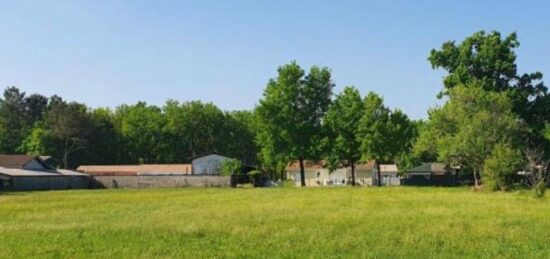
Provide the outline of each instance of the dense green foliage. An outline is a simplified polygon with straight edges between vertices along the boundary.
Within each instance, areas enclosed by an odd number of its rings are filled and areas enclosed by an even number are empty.
[[[500,175],[495,172],[499,167],[510,166],[509,161],[496,161],[503,153],[494,148],[504,146],[527,153],[533,148],[545,154],[548,161],[550,152],[550,142],[547,137],[547,125],[550,120],[550,97],[544,84],[541,72],[518,74],[514,48],[520,47],[515,32],[503,38],[499,32],[486,33],[480,30],[457,45],[454,41],[445,42],[439,50],[432,50],[429,59],[434,68],[441,68],[449,72],[444,79],[445,90],[442,92],[450,99],[443,107],[432,110],[426,127],[416,145],[417,153],[436,155],[439,160],[449,162],[473,170],[475,177],[478,173],[492,177],[485,179],[495,184],[494,177]],[[517,153],[514,161],[526,160]],[[485,165],[485,161],[493,154],[489,165]],[[483,174],[484,167],[492,172]],[[511,171],[518,168],[517,167],[505,169]],[[497,181],[507,181],[505,178]],[[505,170],[501,167],[498,171]]]
[[[511,148],[509,145],[497,144],[492,151],[491,155],[484,161],[484,166],[483,170],[485,183],[490,190],[509,190],[513,183],[513,176],[520,170],[521,170],[524,163],[520,152]]]
[[[462,174],[471,174],[476,184],[486,182],[500,189],[509,189],[512,171],[525,169],[529,186],[533,187],[541,181],[550,182],[548,166],[550,159],[550,98],[540,72],[522,74],[518,72],[515,50],[520,45],[515,32],[503,38],[499,32],[488,33],[480,31],[459,42],[450,41],[431,51],[428,59],[434,69],[445,69],[442,94],[447,101],[442,105],[429,110],[427,120],[411,121],[401,110],[388,108],[380,95],[369,91],[364,97],[355,87],[347,87],[333,96],[334,85],[330,69],[313,66],[307,72],[294,61],[279,67],[275,78],[270,79],[256,108],[249,111],[223,111],[213,104],[196,101],[182,102],[168,100],[162,107],[140,102],[109,109],[102,108],[92,109],[80,103],[68,102],[57,96],[49,98],[36,94],[28,95],[14,87],[6,88],[0,102],[0,153],[24,153],[54,156],[64,168],[72,168],[83,164],[184,163],[203,153],[217,151],[261,170],[262,174],[284,179],[284,170],[290,161],[299,160],[303,181],[304,161],[325,159],[332,170],[339,166],[374,160],[378,163],[397,163],[402,172],[423,162],[440,162],[461,168]]]
[[[257,149],[255,135],[252,125],[254,118],[253,114],[245,111],[231,112],[224,112],[212,104],[195,101],[180,104],[174,101],[168,101],[162,108],[141,102],[134,105],[123,105],[113,110],[101,108],[91,109],[82,104],[74,102],[67,102],[56,96],[51,98],[31,96],[33,100],[45,100],[43,105],[32,104],[43,108],[29,109],[29,104],[37,101],[25,101],[25,93],[21,93],[15,88],[7,88],[4,99],[0,99],[0,113],[6,114],[0,122],[0,154],[26,153],[37,155],[50,155],[57,159],[63,168],[74,168],[81,164],[165,163],[176,163],[189,162],[193,156],[212,151],[219,151],[248,163],[255,164]]]
[[[322,120],[331,102],[333,85],[330,71],[326,68],[312,67],[307,75],[299,65],[294,62],[278,68],[278,77],[270,80],[265,90],[263,98],[257,108],[260,128],[263,132],[258,139],[263,147],[262,151],[272,154],[277,152],[285,154],[279,159],[300,159],[302,186],[305,186],[305,182],[303,160],[308,159],[315,159],[321,157],[320,146],[323,136]]]
[[[236,174],[240,174],[243,168],[243,165],[241,161],[236,159],[227,159],[221,162],[221,174],[226,176]]]
[[[202,258],[206,257],[265,258],[311,258],[343,257],[358,258],[436,258],[440,257],[459,258],[550,258],[550,241],[548,237],[550,206],[549,198],[534,199],[531,193],[521,192],[488,194],[483,192],[472,192],[465,188],[310,188],[222,189],[186,188],[155,190],[102,190],[18,193],[0,196],[0,258],[7,258],[145,258],[151,257]]]
[[[459,86],[449,90],[449,101],[442,107],[430,111],[430,118],[415,147],[421,152],[425,150],[435,150],[439,160],[454,165],[462,166],[473,170],[476,186],[478,183],[478,177],[483,168],[485,160],[489,157],[497,144],[513,144],[519,130],[519,122],[512,110],[511,102],[505,93],[488,92],[479,87],[473,86]]]
[[[341,94],[338,94],[327,112],[325,119],[325,124],[327,129],[325,143],[327,152],[326,159],[333,170],[341,165],[344,161],[352,167],[352,184],[355,185],[355,172],[354,167],[355,163],[361,159],[361,153],[359,149],[361,144],[357,137],[358,135],[358,125],[364,110],[362,98],[358,90],[353,87],[346,87]]]

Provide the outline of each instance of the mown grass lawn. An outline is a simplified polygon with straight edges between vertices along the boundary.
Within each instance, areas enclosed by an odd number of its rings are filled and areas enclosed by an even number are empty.
[[[495,257],[550,258],[550,199],[534,199],[531,193],[492,193],[474,192],[465,188],[329,188],[211,189],[197,188],[175,189],[62,191],[0,194],[0,258],[55,257],[88,257],[103,258],[152,257],[376,257]]]

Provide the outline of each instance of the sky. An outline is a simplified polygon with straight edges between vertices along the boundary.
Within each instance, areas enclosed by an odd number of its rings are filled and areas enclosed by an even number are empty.
[[[336,93],[348,85],[356,86],[364,96],[371,90],[383,96],[386,104],[392,108],[399,108],[414,119],[426,118],[428,108],[441,103],[435,96],[441,90],[444,71],[432,69],[427,60],[430,50],[449,40],[459,41],[479,30],[497,30],[504,34],[517,32],[521,46],[516,50],[519,73],[539,71],[550,77],[550,1],[492,1],[331,1],[327,0],[219,1],[206,0],[188,1],[156,1],[124,0],[64,1],[19,0],[0,2],[0,87],[16,86],[28,93],[40,93],[47,96],[57,94],[68,100],[82,102],[92,107],[110,107],[142,101],[161,106],[168,99],[183,101],[198,100],[214,103],[224,110],[253,109],[257,104],[269,79],[275,77],[279,66],[295,60],[306,70],[313,65],[328,67],[332,70]]]

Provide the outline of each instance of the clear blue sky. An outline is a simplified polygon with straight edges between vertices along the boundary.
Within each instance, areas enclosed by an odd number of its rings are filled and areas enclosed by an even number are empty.
[[[279,65],[295,60],[304,67],[315,65],[331,67],[338,92],[346,85],[355,85],[365,94],[371,90],[383,95],[389,107],[401,109],[413,118],[424,118],[429,107],[437,103],[436,94],[441,88],[442,71],[432,70],[427,60],[430,49],[438,47],[446,40],[460,40],[478,30],[498,30],[505,34],[516,31],[522,44],[517,51],[520,72],[540,71],[550,78],[550,4],[546,1],[409,1],[240,1],[102,1],[28,1],[19,0],[0,2],[0,87],[15,85],[28,92],[37,92],[47,95],[58,94],[69,100],[84,102],[92,107],[105,106],[112,107],[141,100],[161,106],[169,97],[180,101],[194,100],[211,101],[226,110],[254,108],[269,78],[274,77]]]

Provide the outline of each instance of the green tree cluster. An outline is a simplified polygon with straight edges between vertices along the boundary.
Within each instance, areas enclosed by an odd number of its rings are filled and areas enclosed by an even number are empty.
[[[441,48],[432,50],[428,59],[434,68],[441,68],[448,72],[443,81],[444,89],[441,94],[448,98],[447,102],[441,107],[430,110],[429,119],[424,127],[420,128],[420,136],[415,143],[415,155],[435,158],[440,161],[472,170],[476,186],[481,180],[494,189],[507,189],[512,185],[511,176],[521,169],[526,167],[526,158],[522,154],[531,149],[550,151],[550,140],[546,137],[550,115],[550,97],[542,80],[542,73],[538,72],[520,74],[517,70],[515,49],[520,46],[515,32],[503,38],[499,32],[486,33],[480,30],[459,43],[450,41],[443,44]]]
[[[74,102],[68,102],[57,96],[49,98],[33,95],[27,97],[15,87],[5,89],[4,98],[0,98],[0,114],[4,115],[0,121],[0,153],[10,154],[23,153],[38,155],[50,155],[57,159],[63,168],[74,168],[82,164],[168,163],[188,163],[193,156],[216,150],[249,164],[255,164],[257,150],[255,130],[252,126],[255,117],[252,112],[244,111],[224,112],[211,103],[202,103],[197,101],[182,103],[168,101],[162,108],[142,102],[132,105],[122,105],[113,110],[103,108],[91,109],[83,104]]]

